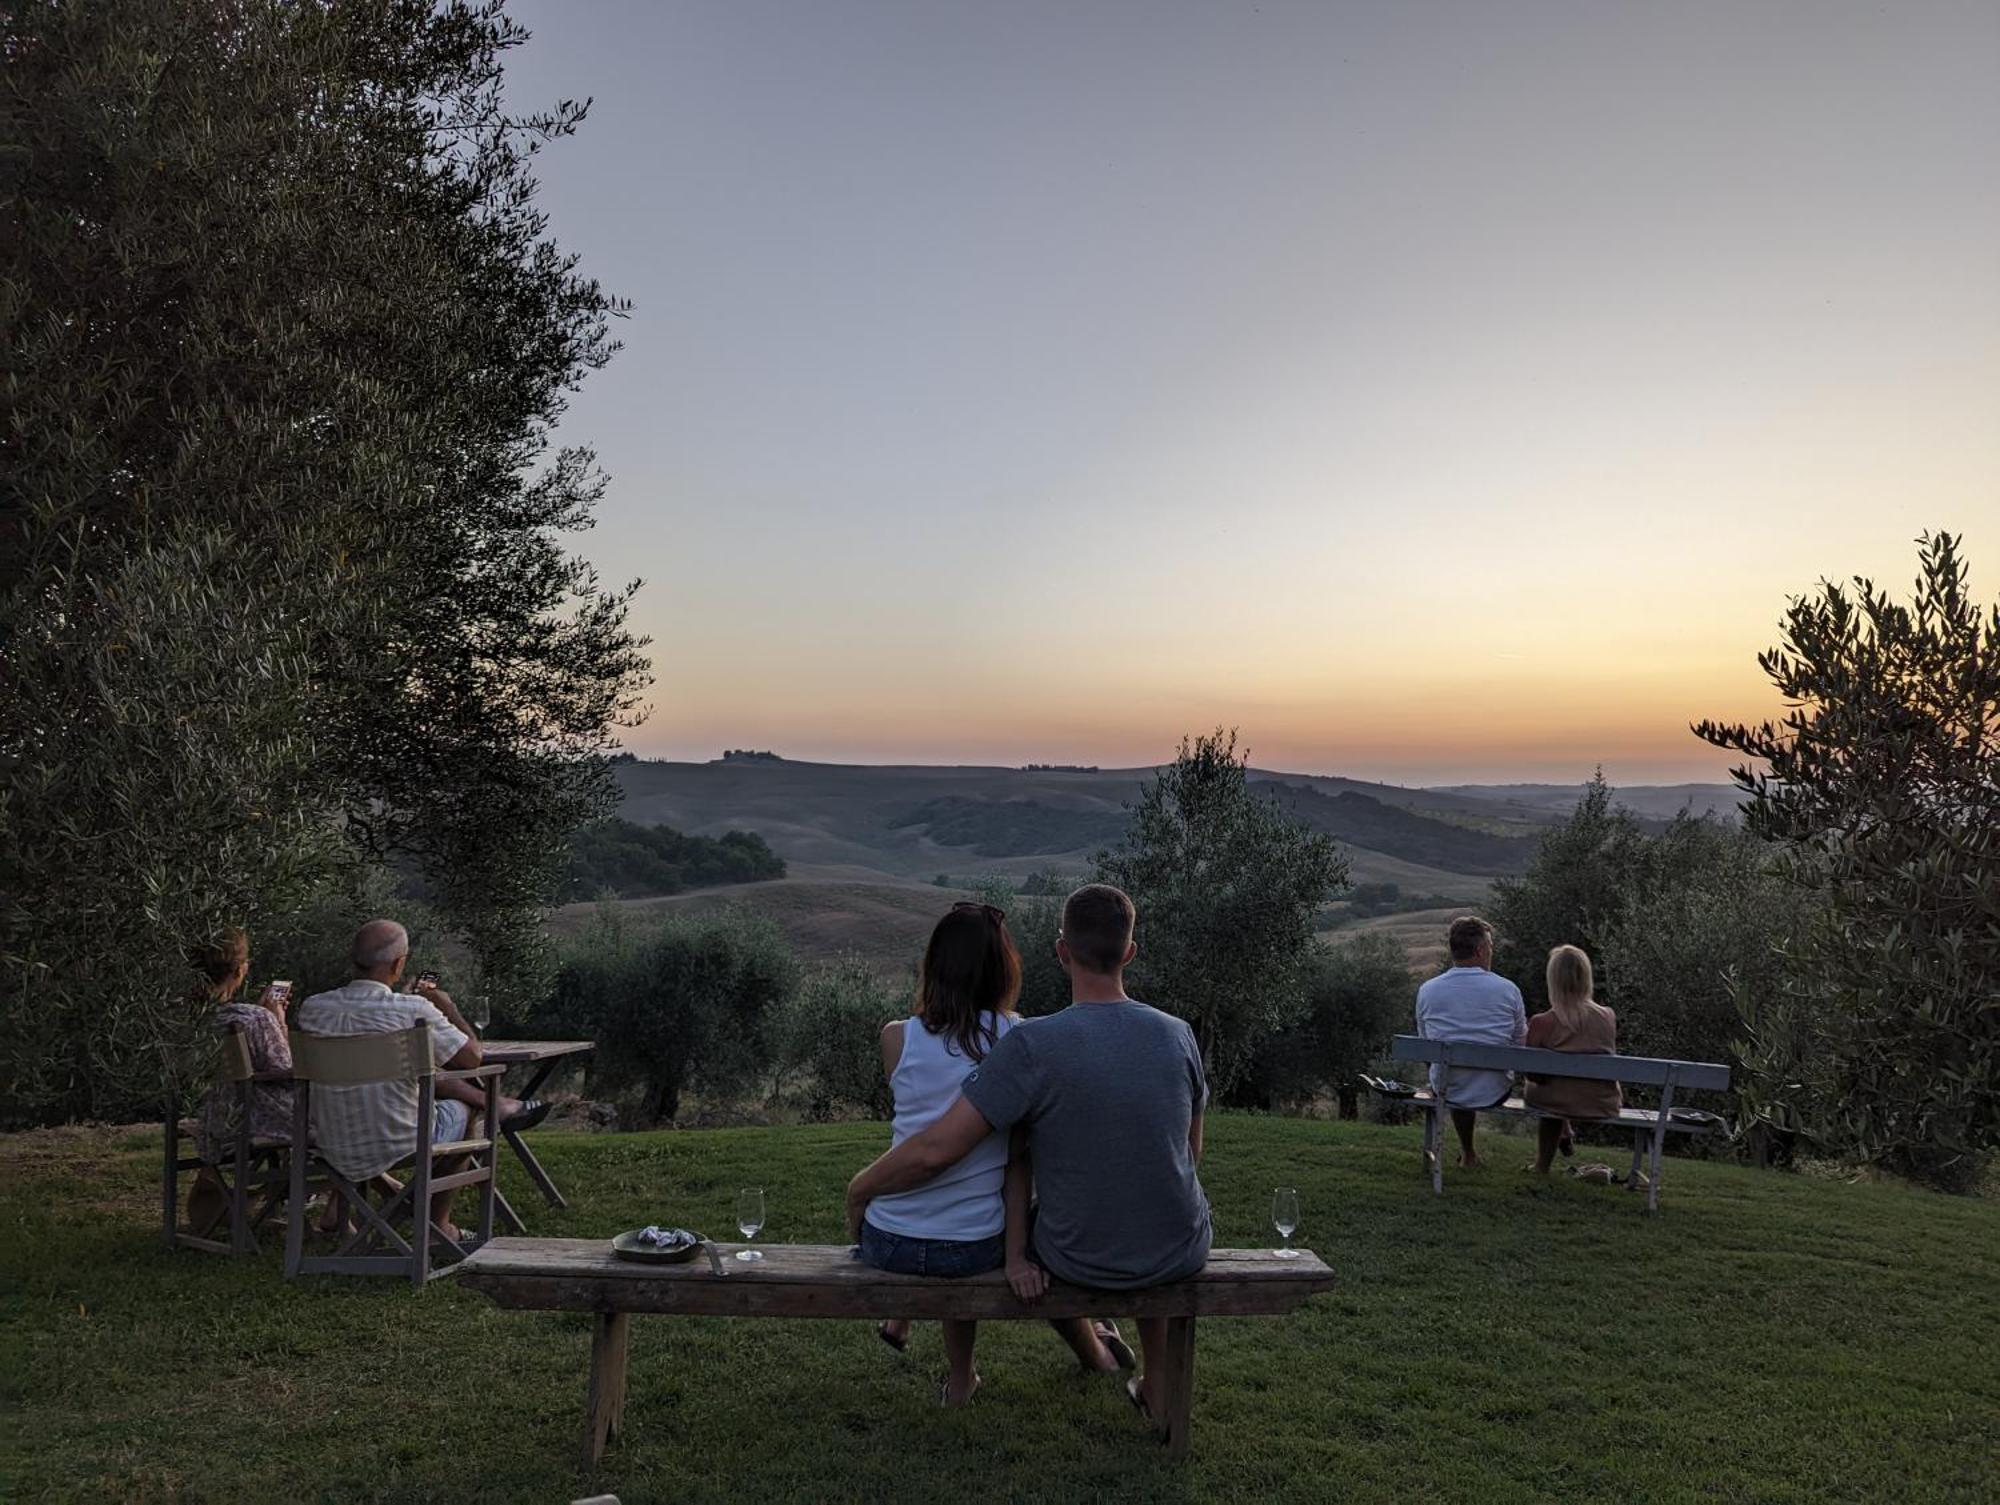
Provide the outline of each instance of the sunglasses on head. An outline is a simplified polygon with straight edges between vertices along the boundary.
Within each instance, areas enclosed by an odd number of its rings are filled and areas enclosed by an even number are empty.
[[[952,912],[969,911],[979,911],[984,913],[988,919],[997,924],[1004,921],[1005,911],[997,906],[977,901],[957,901],[952,906]]]

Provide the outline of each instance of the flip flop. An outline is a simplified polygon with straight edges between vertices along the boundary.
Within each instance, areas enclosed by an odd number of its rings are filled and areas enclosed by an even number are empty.
[[[1159,1425],[1143,1392],[1140,1378],[1136,1375],[1127,1380],[1124,1388],[1130,1403],[1157,1432]]]
[[[519,1132],[535,1127],[546,1119],[553,1107],[553,1102],[537,1099],[527,1099],[522,1102],[518,1111],[504,1120],[502,1126],[504,1131]]]
[[[899,1338],[892,1334],[886,1322],[877,1324],[876,1333],[879,1339],[898,1353],[906,1351],[908,1344],[907,1336]]]
[[[950,1397],[950,1377],[948,1373],[939,1380],[939,1402],[942,1407],[951,1408],[954,1404]],[[971,1390],[956,1404],[960,1406],[967,1405],[984,1383],[976,1371],[973,1377]]]
[[[1093,1324],[1093,1332],[1118,1364],[1119,1369],[1129,1371],[1136,1368],[1136,1357],[1131,1347],[1122,1339],[1114,1323]]]

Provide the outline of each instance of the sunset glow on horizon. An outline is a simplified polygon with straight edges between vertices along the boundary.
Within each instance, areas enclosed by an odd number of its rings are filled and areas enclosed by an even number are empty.
[[[553,235],[634,306],[622,353],[576,396],[560,439],[596,447],[613,483],[583,549],[611,581],[644,576],[634,624],[654,637],[653,716],[626,741],[640,755],[704,760],[736,746],[825,761],[1157,764],[1186,733],[1236,726],[1259,766],[1407,782],[1581,781],[1597,765],[1627,784],[1721,779],[1731,762],[1687,731],[1698,718],[1761,719],[1781,709],[1756,666],[1789,597],[1858,573],[1905,594],[1922,531],[1962,532],[1980,598],[2000,598],[2000,19],[1994,6],[1397,6],[513,4],[535,41],[507,59],[514,108],[594,95],[584,132],[541,159]]]

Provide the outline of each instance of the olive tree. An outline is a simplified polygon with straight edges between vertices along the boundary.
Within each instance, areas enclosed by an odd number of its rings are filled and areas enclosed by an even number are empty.
[[[1829,1143],[1947,1188],[1970,1188],[2000,1137],[2000,795],[2000,605],[1981,609],[1955,536],[1941,532],[1919,541],[1920,572],[1909,605],[1861,578],[1792,600],[1783,619],[1783,640],[1758,661],[1788,706],[1782,717],[1753,726],[1703,721],[1697,734],[1750,760],[1736,770],[1750,829],[1784,844],[1783,871],[1794,884],[1824,898],[1795,950],[1798,965],[1784,994],[1750,1001],[1755,1066],[1771,1112]]]
[[[0,1061],[0,1098],[10,1119],[138,1110],[129,1088],[173,1069],[200,1035],[180,948],[220,925],[278,919],[361,863],[409,874],[483,961],[488,986],[519,1001],[536,993],[547,967],[536,916],[560,869],[566,832],[612,803],[602,752],[637,711],[647,663],[624,621],[630,589],[606,588],[569,549],[605,485],[588,451],[548,449],[569,390],[610,356],[618,304],[553,243],[534,200],[533,153],[579,125],[582,105],[511,117],[500,105],[501,58],[526,37],[489,2],[30,0],[0,14],[0,309],[8,422],[0,428]]]
[[[1236,733],[1219,730],[1209,736],[1183,740],[1176,758],[1143,788],[1123,844],[1096,857],[1097,878],[1126,890],[1137,907],[1140,954],[1131,979],[1141,997],[1190,1021],[1216,1092],[1227,1095],[1245,1079],[1261,1041],[1297,1020],[1304,1010],[1303,974],[1314,943],[1313,916],[1347,883],[1348,869],[1332,838],[1313,830],[1249,786],[1247,753],[1239,754]]]

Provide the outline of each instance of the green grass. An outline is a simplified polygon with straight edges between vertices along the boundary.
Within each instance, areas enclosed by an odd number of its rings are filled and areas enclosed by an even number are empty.
[[[1175,1468],[1148,1441],[1115,1385],[1075,1375],[1054,1337],[1034,1324],[993,1324],[981,1336],[985,1389],[967,1412],[943,1413],[930,1402],[939,1344],[928,1328],[898,1360],[862,1324],[650,1318],[635,1323],[626,1435],[589,1477],[576,1467],[588,1334],[581,1316],[502,1312],[446,1282],[420,1294],[385,1280],[282,1281],[275,1247],[249,1262],[159,1248],[154,1233],[157,1137],[70,1131],[0,1141],[0,1499],[565,1500],[602,1489],[634,1501],[762,1498],[1263,1498],[1458,1501],[1853,1501],[1993,1499],[2000,1396],[2000,1203],[1674,1161],[1657,1220],[1622,1190],[1530,1182],[1507,1140],[1484,1171],[1453,1175],[1440,1201],[1419,1181],[1415,1129],[1224,1116],[1211,1123],[1206,1174],[1222,1244],[1263,1244],[1270,1187],[1300,1187],[1309,1242],[1344,1281],[1294,1317],[1203,1323],[1192,1457]],[[886,1140],[879,1125],[596,1136],[544,1134],[539,1141],[573,1208],[548,1213],[515,1173],[506,1188],[541,1234],[606,1235],[655,1218],[724,1233],[736,1186],[767,1186],[773,1240],[836,1240],[845,1177]]]

